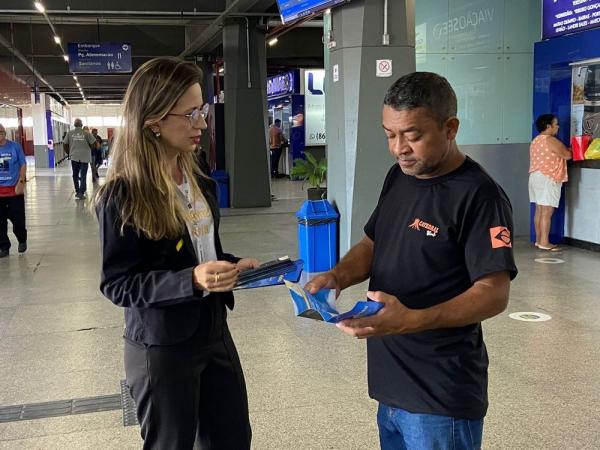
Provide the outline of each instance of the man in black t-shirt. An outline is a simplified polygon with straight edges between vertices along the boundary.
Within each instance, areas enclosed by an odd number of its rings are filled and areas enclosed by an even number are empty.
[[[432,73],[416,72],[396,80],[385,96],[383,110],[383,124],[390,152],[397,162],[388,173],[377,205],[364,229],[365,235],[332,270],[311,280],[306,287],[313,293],[322,288],[341,290],[370,278],[368,298],[383,303],[384,307],[375,316],[344,321],[337,326],[354,337],[367,338],[369,395],[379,402],[378,421],[381,449],[480,449],[482,440],[483,420],[487,410],[487,376],[488,360],[480,322],[503,312],[508,302],[510,281],[517,273],[512,251],[512,210],[506,194],[478,164],[460,152],[455,141],[459,126],[455,93],[445,78]]]

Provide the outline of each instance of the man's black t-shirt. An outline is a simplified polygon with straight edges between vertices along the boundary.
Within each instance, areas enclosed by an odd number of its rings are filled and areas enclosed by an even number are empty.
[[[494,272],[508,271],[513,279],[517,272],[513,257],[511,238],[513,228],[511,206],[506,194],[479,165],[468,157],[459,168],[445,175],[430,179],[420,179],[405,175],[397,164],[388,172],[377,207],[365,227],[365,234],[374,241],[374,253],[370,276],[369,291],[382,291],[395,296],[408,308],[422,309],[447,301],[469,289],[478,278]],[[368,338],[368,371],[370,396],[383,404],[412,412],[443,415],[474,420],[484,417],[487,409],[487,374],[488,360],[480,322],[465,327],[430,330],[418,333]]]

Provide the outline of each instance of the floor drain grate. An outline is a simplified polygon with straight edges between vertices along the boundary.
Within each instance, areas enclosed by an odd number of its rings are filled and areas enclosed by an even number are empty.
[[[127,385],[125,380],[121,380],[121,397],[123,416],[123,426],[131,426],[139,424],[137,419],[135,402],[131,396]]]
[[[0,407],[0,423],[7,422],[21,421],[69,415],[83,414],[121,409],[121,394],[66,400]]]

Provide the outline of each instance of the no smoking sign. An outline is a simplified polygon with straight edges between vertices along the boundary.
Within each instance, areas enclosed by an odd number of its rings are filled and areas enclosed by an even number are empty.
[[[388,59],[384,59],[380,60],[376,60],[376,76],[379,77],[391,77],[392,75],[392,60]]]

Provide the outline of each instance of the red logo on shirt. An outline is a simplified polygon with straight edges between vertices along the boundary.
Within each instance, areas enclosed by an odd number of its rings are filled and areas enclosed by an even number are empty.
[[[409,228],[419,231],[421,231],[421,228],[425,229],[428,237],[436,237],[439,231],[439,228],[433,225],[423,221],[418,218],[414,218],[416,219],[409,225]]]
[[[512,244],[510,234],[510,232],[507,227],[503,226],[494,227],[490,228],[490,233],[491,245],[493,249],[506,247],[508,248],[512,248]]]

